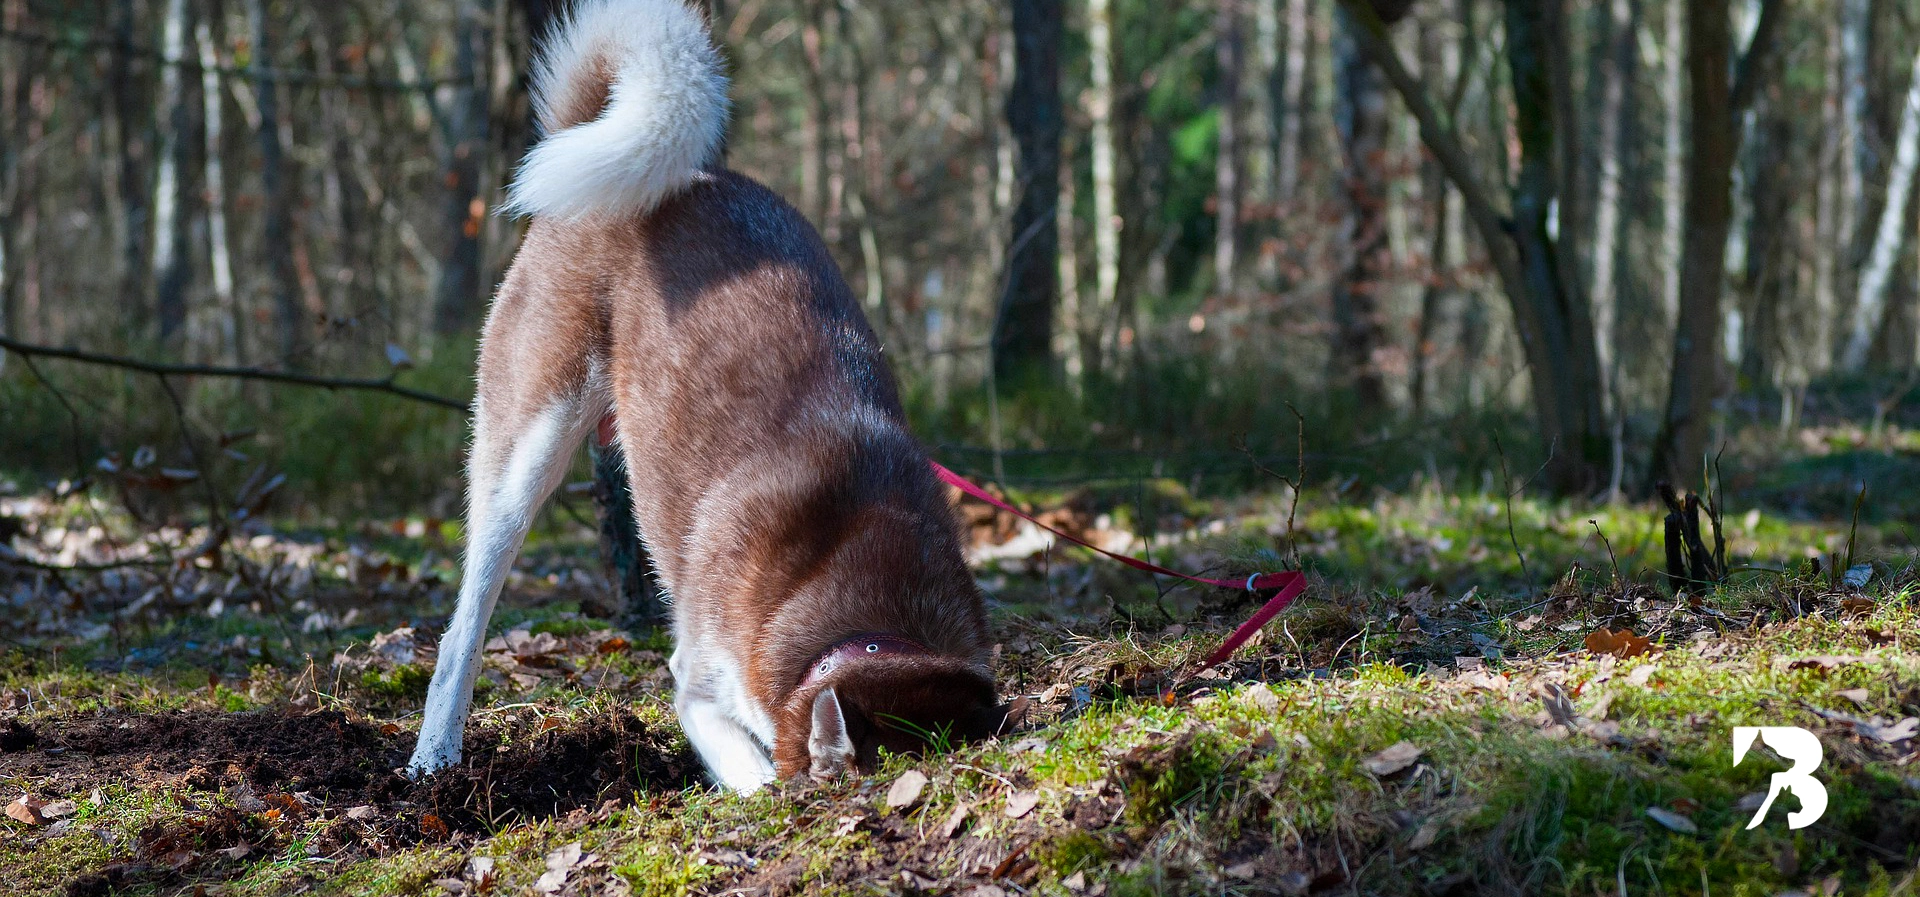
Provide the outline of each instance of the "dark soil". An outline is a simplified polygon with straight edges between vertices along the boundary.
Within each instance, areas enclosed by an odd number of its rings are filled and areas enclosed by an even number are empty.
[[[241,856],[282,847],[311,823],[320,823],[317,849],[336,858],[378,854],[409,844],[484,834],[512,822],[589,812],[651,792],[676,792],[701,780],[698,762],[673,733],[654,729],[629,712],[599,714],[534,732],[535,721],[468,726],[468,762],[416,784],[398,773],[412,747],[413,733],[351,718],[339,712],[294,713],[265,711],[248,713],[174,712],[149,715],[109,712],[0,723],[0,779],[25,779],[37,797],[82,799],[103,785],[172,790],[183,797],[188,813],[156,822],[138,833],[128,855],[69,884],[70,894],[105,894],[131,884],[219,878],[238,870]]]

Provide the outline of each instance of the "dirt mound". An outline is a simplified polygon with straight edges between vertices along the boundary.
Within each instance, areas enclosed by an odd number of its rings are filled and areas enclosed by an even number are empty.
[[[0,724],[0,779],[23,779],[36,796],[83,798],[102,785],[223,794],[216,801],[185,799],[185,815],[147,826],[115,863],[70,883],[71,894],[104,893],[124,886],[224,878],[236,873],[243,858],[269,855],[300,835],[313,835],[313,850],[338,859],[381,853],[410,844],[483,834],[513,821],[592,811],[649,792],[676,791],[701,780],[698,762],[673,733],[652,727],[628,711],[572,717],[468,725],[468,762],[416,784],[397,773],[412,745],[414,734],[329,711],[301,714],[270,711],[227,713],[177,711],[157,714],[99,713]]]

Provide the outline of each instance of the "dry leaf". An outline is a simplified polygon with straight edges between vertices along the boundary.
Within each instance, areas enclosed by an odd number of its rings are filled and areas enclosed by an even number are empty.
[[[909,807],[918,801],[928,782],[927,776],[916,770],[907,770],[891,786],[886,796],[886,805],[889,810],[897,810]]]
[[[849,815],[839,817],[837,824],[832,834],[836,836],[844,836],[853,832],[864,818],[859,815]]]
[[[1870,699],[1869,691],[1863,687],[1836,691],[1835,694],[1852,702],[1858,706],[1866,706]]]
[[[1077,871],[1071,875],[1061,880],[1062,886],[1073,892],[1078,892],[1086,890],[1087,886],[1086,876],[1084,871]]]
[[[1256,862],[1249,861],[1227,867],[1222,871],[1229,877],[1244,880],[1254,880],[1258,874],[1258,868]]]
[[[965,825],[970,815],[972,805],[964,803],[957,805],[942,826],[941,831],[942,837],[948,839],[954,838]]]
[[[1651,641],[1626,629],[1616,631],[1603,627],[1589,634],[1584,641],[1585,646],[1595,655],[1609,655],[1616,658],[1625,659],[1648,653],[1651,647]]]
[[[1698,834],[1698,827],[1691,819],[1678,813],[1659,807],[1648,807],[1645,812],[1647,816],[1671,831],[1687,834]]]
[[[1423,755],[1424,751],[1410,742],[1401,741],[1365,759],[1362,763],[1368,771],[1377,776],[1388,776],[1408,768]]]
[[[1843,666],[1861,662],[1867,659],[1857,655],[1814,655],[1793,660],[1787,665],[1788,670],[1810,669],[1823,673],[1829,673]]]
[[[1257,709],[1267,713],[1273,713],[1279,709],[1280,699],[1266,683],[1255,683],[1243,689],[1241,694],[1244,700]]]
[[[433,884],[448,892],[457,894],[466,892],[466,883],[458,879],[450,878],[441,878],[433,880]]]
[[[41,825],[46,821],[40,814],[39,810],[45,806],[45,802],[29,796],[23,795],[7,805],[5,812],[8,817],[29,825]]]
[[[350,808],[345,812],[345,816],[349,819],[361,821],[367,820],[375,817],[378,813],[377,807],[370,805],[361,805]]]
[[[580,842],[573,842],[551,852],[546,857],[546,870],[535,883],[535,889],[547,893],[559,891],[563,886],[575,867],[582,863],[582,848]]]
[[[243,841],[232,847],[219,849],[214,852],[231,860],[237,861],[248,855],[251,851],[251,847]]]
[[[77,802],[70,800],[62,800],[45,804],[39,810],[40,815],[46,819],[57,819],[73,815],[78,809]]]
[[[1871,598],[1861,597],[1847,597],[1840,602],[1844,617],[1854,617],[1870,615],[1876,606],[1876,602]]]
[[[1039,793],[1032,791],[1020,791],[1009,795],[1006,803],[1005,814],[1008,818],[1018,819],[1030,812],[1039,803]]]
[[[1438,819],[1429,819],[1416,832],[1407,845],[1407,851],[1420,851],[1430,846],[1436,841],[1441,829],[1441,825]]]
[[[1638,687],[1646,687],[1658,669],[1652,664],[1643,664],[1635,667],[1630,671],[1627,677],[1628,682]]]

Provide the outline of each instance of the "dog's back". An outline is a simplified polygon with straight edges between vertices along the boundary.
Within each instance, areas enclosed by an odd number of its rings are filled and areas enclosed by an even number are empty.
[[[713,90],[710,47],[689,47],[688,11],[675,0],[597,0],[576,13],[542,69],[541,106],[554,135],[531,154],[514,187],[513,204],[536,217],[488,318],[480,366],[468,572],[449,642],[455,642],[470,600],[490,611],[503,544],[516,550],[526,515],[552,485],[555,455],[604,412],[615,415],[643,536],[674,605],[676,701],[687,733],[720,779],[739,788],[808,770],[823,774],[909,741],[902,733],[951,726],[966,734],[991,724],[991,694],[982,603],[961,557],[951,512],[906,424],[876,337],[817,234],[795,210],[767,189],[716,164],[712,121],[724,115],[724,92]],[[431,695],[421,750],[436,719]],[[635,129],[655,129],[651,140],[634,140]]]

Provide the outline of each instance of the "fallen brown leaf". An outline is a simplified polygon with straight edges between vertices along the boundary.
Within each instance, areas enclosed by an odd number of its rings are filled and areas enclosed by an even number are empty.
[[[1407,741],[1401,741],[1363,760],[1363,764],[1368,771],[1377,776],[1388,776],[1399,772],[1409,767],[1423,755],[1424,750]]]
[[[1039,801],[1039,793],[1032,791],[1020,791],[1009,795],[1006,803],[1005,814],[1008,818],[1018,819],[1024,816],[1035,808]]]
[[[7,805],[4,813],[10,818],[29,825],[43,825],[46,821],[40,814],[40,809],[45,806],[45,802],[27,795],[23,795]]]
[[[886,805],[889,810],[900,810],[911,806],[919,800],[928,782],[927,776],[916,770],[907,770],[891,786],[886,796]]]
[[[1651,647],[1651,641],[1626,629],[1616,631],[1603,627],[1589,634],[1584,641],[1585,646],[1595,655],[1610,655],[1616,658],[1625,659],[1648,653]]]
[[[941,827],[942,838],[951,839],[964,827],[971,813],[971,804],[961,803],[955,807]]]

